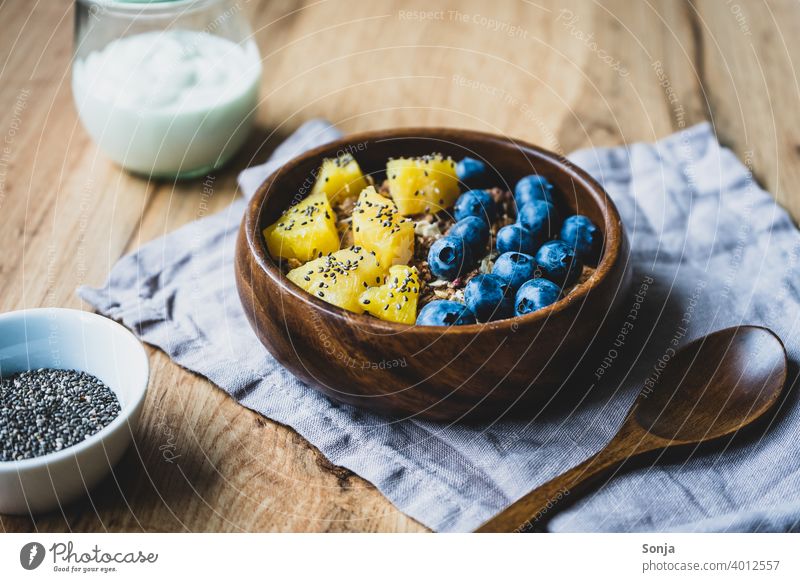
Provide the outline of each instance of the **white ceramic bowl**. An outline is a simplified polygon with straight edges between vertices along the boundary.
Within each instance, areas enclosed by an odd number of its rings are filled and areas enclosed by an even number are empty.
[[[30,459],[0,463],[0,513],[23,514],[43,512],[54,509],[81,496],[106,475],[119,460],[130,443],[145,397],[149,372],[147,355],[141,342],[122,326],[107,318],[79,310],[44,308],[18,311],[0,315],[0,373],[4,377],[18,372],[42,368],[74,369],[94,375],[115,392],[121,404],[121,413],[109,425],[80,443],[57,452]]]

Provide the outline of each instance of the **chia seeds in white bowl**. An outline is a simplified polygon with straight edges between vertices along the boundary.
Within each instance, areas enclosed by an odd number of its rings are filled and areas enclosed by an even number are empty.
[[[0,460],[0,513],[28,515],[52,511],[84,495],[112,470],[132,441],[145,400],[149,374],[147,354],[143,345],[130,331],[110,319],[85,311],[55,308],[42,308],[0,313],[0,430],[7,430],[0,438],[0,447],[12,460]]]
[[[42,368],[37,370],[22,372],[6,378],[0,378],[0,462],[34,458],[64,449],[83,441],[109,424],[119,415],[121,408],[118,398],[111,389],[94,376],[81,371]]]

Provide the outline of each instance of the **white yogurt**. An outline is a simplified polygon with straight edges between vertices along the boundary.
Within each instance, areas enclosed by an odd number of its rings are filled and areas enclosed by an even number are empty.
[[[242,145],[250,129],[258,99],[261,65],[258,50],[252,40],[243,46],[218,36],[186,30],[167,30],[134,35],[118,39],[74,64],[72,86],[80,117],[88,131],[107,155],[130,171],[151,175],[171,176],[203,173],[222,164]]]

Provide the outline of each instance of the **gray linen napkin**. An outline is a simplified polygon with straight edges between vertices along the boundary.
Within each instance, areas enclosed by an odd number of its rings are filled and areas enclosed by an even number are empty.
[[[580,405],[529,419],[474,426],[449,425],[409,420],[398,422],[332,403],[294,378],[262,348],[245,320],[235,288],[232,261],[235,238],[245,203],[241,199],[217,215],[206,217],[146,245],[116,263],[104,288],[81,287],[78,294],[102,313],[123,322],[147,342],[164,350],[179,364],[210,379],[245,406],[297,430],[332,461],[368,479],[401,510],[437,531],[467,531],[530,490],[596,452],[610,439],[643,381],[653,373],[674,337],[682,343],[713,330],[742,322],[768,325],[782,337],[794,363],[800,356],[798,321],[800,295],[800,236],[785,212],[753,180],[747,168],[717,142],[710,126],[702,123],[657,143],[579,151],[570,157],[602,182],[618,205],[631,240],[632,285],[628,304],[640,306],[629,336],[597,363],[604,389],[592,391]],[[800,405],[792,392],[768,427],[749,440],[700,452],[688,459],[628,472],[555,517],[550,526],[555,531],[747,531],[800,529]],[[246,197],[265,176],[294,154],[339,136],[339,132],[320,120],[305,124],[276,151],[268,164],[245,171],[239,180]]]

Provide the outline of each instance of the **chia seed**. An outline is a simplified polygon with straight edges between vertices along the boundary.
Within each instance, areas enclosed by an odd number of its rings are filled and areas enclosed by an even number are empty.
[[[72,370],[39,369],[20,373],[0,379],[0,462],[33,458],[61,450],[79,443],[111,423],[119,414],[121,409],[119,401],[113,391],[91,374]]]

